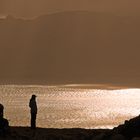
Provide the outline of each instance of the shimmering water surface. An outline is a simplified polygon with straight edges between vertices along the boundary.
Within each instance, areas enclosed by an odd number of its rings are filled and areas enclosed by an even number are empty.
[[[9,119],[10,125],[19,126],[29,126],[30,122],[30,112],[28,104],[29,104],[29,100],[32,94],[36,94],[37,96],[38,111],[37,122],[37,127],[69,128],[75,127],[86,128],[111,128],[124,122],[124,120],[128,119],[135,116],[139,115],[140,111],[140,89],[129,89],[113,90],[89,89],[71,88],[52,86],[26,86],[4,85],[0,87],[0,101],[5,107],[5,118]]]

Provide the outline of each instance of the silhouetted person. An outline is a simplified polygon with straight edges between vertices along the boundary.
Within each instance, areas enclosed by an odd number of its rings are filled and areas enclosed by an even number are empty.
[[[36,95],[32,95],[31,100],[30,98],[29,106],[31,110],[30,109],[31,115],[31,129],[35,129],[36,127],[36,122],[37,108],[36,99]]]
[[[1,103],[0,106],[0,136],[5,136],[8,132],[9,134],[9,124],[8,120],[3,117],[4,115],[4,107]]]

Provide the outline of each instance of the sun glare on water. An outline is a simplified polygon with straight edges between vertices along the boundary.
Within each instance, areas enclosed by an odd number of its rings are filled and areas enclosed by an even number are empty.
[[[21,85],[23,86],[16,86],[8,85],[6,86],[0,86],[0,101],[5,107],[5,117],[9,119],[10,125],[19,126],[29,126],[30,114],[29,105],[28,107],[29,100],[32,94],[36,94],[37,96],[38,111],[37,120],[37,126],[41,127],[54,128],[70,128],[74,127],[87,128],[111,128],[118,125],[122,123],[126,120],[139,115],[140,111],[140,89],[119,89],[115,90],[95,89],[76,88],[72,87],[58,86],[27,86]]]

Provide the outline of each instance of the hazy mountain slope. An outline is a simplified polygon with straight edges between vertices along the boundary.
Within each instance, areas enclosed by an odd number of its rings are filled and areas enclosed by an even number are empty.
[[[61,83],[70,82],[75,83],[112,82],[128,82],[139,83],[140,79],[138,78],[140,69],[140,61],[139,49],[140,43],[139,39],[140,33],[140,18],[114,16],[100,13],[84,12],[67,12],[47,16],[43,16],[33,20],[22,20],[9,17],[5,20],[0,20],[0,67],[1,65],[0,74],[0,80],[7,80],[13,82],[29,81],[35,83],[45,82],[50,83]]]
[[[28,17],[26,18],[37,16],[44,14],[59,12],[66,11],[79,10],[83,11],[83,10],[87,11],[100,12],[107,12],[112,13],[118,15],[131,15],[135,16],[136,15],[140,15],[140,1],[138,0],[25,0],[17,0],[11,1],[7,0],[3,0],[1,1],[0,2],[0,15],[4,14],[2,15],[12,14],[19,17]]]

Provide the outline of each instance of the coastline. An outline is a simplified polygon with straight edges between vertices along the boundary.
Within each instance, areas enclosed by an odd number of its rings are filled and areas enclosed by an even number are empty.
[[[37,128],[34,130],[33,130],[28,127],[15,127],[13,126],[9,128],[11,133],[5,137],[5,139],[10,140],[20,140],[18,139],[25,140],[33,140],[31,139],[40,140],[84,140],[89,139],[89,140],[102,133],[107,133],[111,131],[111,129],[93,129],[75,128],[65,128],[61,129],[55,128]],[[1,136],[0,138],[1,140]]]
[[[115,127],[112,129],[92,129],[74,128],[66,128],[62,129],[54,128],[40,128],[32,129],[29,127],[13,127],[15,126],[10,127],[10,133],[9,133],[4,137],[0,137],[0,139],[7,140],[139,140],[140,138],[140,116],[137,116],[137,117],[127,120],[122,124],[118,125],[120,126]]]

